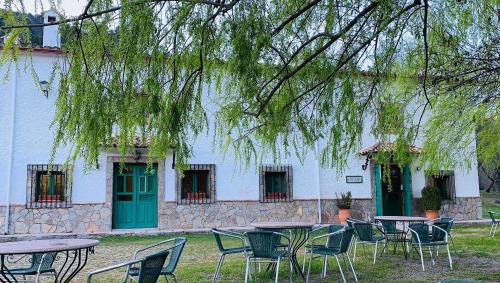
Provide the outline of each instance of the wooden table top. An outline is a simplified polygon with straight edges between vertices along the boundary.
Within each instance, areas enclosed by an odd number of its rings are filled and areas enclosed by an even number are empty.
[[[7,254],[27,254],[47,252],[55,252],[88,248],[95,246],[99,244],[99,240],[87,239],[49,239],[47,240],[41,240],[19,241],[0,243],[0,254],[6,255]]]
[[[377,220],[396,221],[428,221],[430,220],[424,217],[414,216],[375,216],[374,219]]]
[[[316,223],[304,222],[256,222],[249,224],[252,226],[257,228],[266,229],[293,229],[308,228],[312,228],[315,224]]]

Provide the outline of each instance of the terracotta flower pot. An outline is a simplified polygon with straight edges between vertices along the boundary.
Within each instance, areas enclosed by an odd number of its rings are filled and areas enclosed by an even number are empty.
[[[431,220],[439,218],[439,210],[427,210],[425,211],[426,217],[430,220]]]
[[[346,219],[352,216],[352,213],[350,209],[339,209],[339,219],[341,224],[347,224]]]

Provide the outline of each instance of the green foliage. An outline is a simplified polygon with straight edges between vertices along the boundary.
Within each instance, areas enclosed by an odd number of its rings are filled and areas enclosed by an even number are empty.
[[[439,193],[438,189],[434,187],[427,186],[422,189],[422,206],[424,210],[440,210],[442,201]]]
[[[360,1],[350,0],[306,1],[291,0],[171,1],[93,0],[90,5],[85,19],[68,19],[61,26],[66,54],[54,64],[54,78],[59,78],[59,92],[53,126],[56,133],[53,155],[60,146],[71,144],[71,159],[83,158],[88,167],[96,166],[100,151],[109,149],[112,140],[116,138],[121,155],[128,154],[137,135],[150,142],[150,159],[169,157],[174,146],[181,170],[192,154],[193,140],[212,138],[214,149],[233,154],[247,166],[272,157],[275,161],[295,155],[301,160],[318,145],[322,165],[342,170],[346,167],[347,157],[359,151],[363,134],[372,133],[379,142],[395,144],[391,150],[377,153],[376,159],[383,164],[411,164],[418,157],[418,166],[429,166],[433,169],[474,166],[474,134],[479,127],[478,156],[492,166],[498,163],[499,100],[498,61],[498,0],[478,1],[431,1],[428,23],[422,23],[423,1]],[[29,28],[9,28],[0,63],[21,62],[30,56],[29,52],[19,53],[20,42],[31,44]],[[14,0],[7,0],[0,15],[8,26],[29,24],[23,5],[13,5]],[[426,63],[422,31],[426,24],[430,58]],[[417,157],[407,151],[410,145],[422,146],[424,151]]]
[[[339,209],[350,209],[351,207],[352,199],[352,195],[350,191],[349,191],[345,193],[340,193],[340,198],[336,193],[336,204]]]

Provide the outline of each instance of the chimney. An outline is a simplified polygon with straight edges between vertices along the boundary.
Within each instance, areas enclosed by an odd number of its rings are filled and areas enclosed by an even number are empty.
[[[60,40],[59,25],[51,25],[49,26],[44,26],[43,29],[43,47],[52,47],[59,48],[61,47]],[[43,13],[43,20],[44,24],[55,22],[58,22],[60,19],[59,15],[57,14],[55,10],[51,9]]]

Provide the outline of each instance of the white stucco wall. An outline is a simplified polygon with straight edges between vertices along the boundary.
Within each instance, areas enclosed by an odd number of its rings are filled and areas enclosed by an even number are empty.
[[[11,190],[11,204],[24,204],[26,197],[26,165],[31,164],[48,164],[53,134],[49,127],[53,117],[57,90],[57,80],[47,98],[40,93],[29,71],[19,70],[16,104],[13,170]],[[216,164],[216,190],[217,200],[259,200],[259,184],[258,167],[254,165],[247,170],[238,166],[239,162],[230,154],[223,159],[212,147],[212,134],[201,136],[194,140],[194,154],[188,162],[195,164]],[[339,192],[351,191],[354,198],[371,198],[371,181],[370,170],[362,170],[362,166],[365,162],[365,156],[352,155],[348,162],[349,166],[339,175],[334,169],[319,168],[319,182],[322,199],[334,199]],[[106,201],[106,157],[102,154],[99,160],[100,169],[84,172],[82,162],[78,161],[74,166],[72,203],[101,203]],[[7,183],[7,170],[9,159],[9,146],[11,126],[11,101],[14,79],[11,77],[0,83],[0,204],[5,202]],[[281,159],[280,164],[291,164],[293,168],[293,179],[294,199],[317,199],[318,195],[317,178],[318,162],[315,152],[311,151],[303,164],[295,157]],[[456,196],[461,197],[479,196],[477,172],[474,166],[470,171],[455,170]],[[33,63],[40,80],[48,80],[53,61],[59,55],[34,53]],[[175,201],[175,171],[171,167],[172,161],[169,157],[165,163],[165,201]],[[420,191],[425,183],[424,170],[412,170],[412,188],[415,197],[420,197]],[[367,118],[361,148],[367,147],[376,143],[375,139],[369,132],[372,121]],[[345,175],[363,176],[363,184],[347,184]],[[69,149],[61,148],[56,155],[55,163],[64,163]],[[5,66],[0,72],[0,77],[4,77],[6,73]],[[320,149],[324,147],[324,140],[318,144]],[[270,158],[262,164],[273,164]]]
[[[1,205],[6,203],[6,191],[8,179],[8,166],[10,162],[10,141],[11,134],[12,101],[12,92],[14,81],[15,80],[5,79],[0,75],[0,205]],[[8,67],[4,66],[0,68],[0,74],[5,74]]]
[[[37,87],[30,71],[20,67],[17,71],[17,81],[15,124],[13,155],[13,161],[10,199],[12,204],[24,204],[26,199],[27,164],[48,164],[50,157],[50,150],[53,142],[54,130],[49,128],[55,112],[55,103],[58,85],[56,79],[47,99]],[[0,87],[1,102],[0,107],[0,169],[0,188],[2,204],[6,201],[7,177],[7,170],[9,161],[11,121],[12,114],[10,108],[12,92],[15,89],[11,86],[14,81],[13,77],[16,73],[15,69],[11,69],[10,76]],[[81,162],[76,163],[73,172],[73,203],[93,203],[105,201],[105,169],[101,169],[85,173]],[[33,60],[33,66],[41,80],[49,80],[53,61],[57,59],[59,55],[55,54],[35,54]],[[68,152],[68,148],[60,148],[53,163],[60,164],[65,162]],[[0,77],[4,77],[6,73],[5,68],[0,71]],[[23,66],[24,62],[20,61],[19,66]]]

